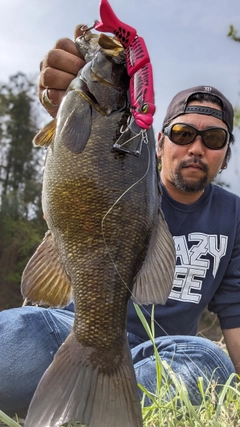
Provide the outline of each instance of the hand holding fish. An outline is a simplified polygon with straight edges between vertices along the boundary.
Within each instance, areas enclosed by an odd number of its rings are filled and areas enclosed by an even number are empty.
[[[65,94],[65,92],[71,82],[76,76],[78,72],[85,64],[85,62],[74,42],[66,37],[57,41],[55,45],[47,54],[41,62],[40,67],[40,76],[38,86],[38,93],[40,101],[44,107],[52,117],[56,117],[59,106]],[[75,30],[74,35],[74,39],[82,35],[84,31],[82,28],[84,26],[80,25]]]
[[[100,0],[100,12],[101,20],[94,22],[93,26],[89,28],[83,25],[79,25],[75,31],[75,35],[76,45],[74,46],[70,39],[62,39],[58,41],[54,49],[50,51],[41,65],[41,72],[39,84],[40,89],[39,94],[40,100],[52,117],[56,117],[57,111],[63,97],[68,86],[77,73],[84,65],[83,55],[78,54],[82,60],[80,64],[76,59],[78,44],[77,38],[88,33],[92,27],[98,31],[109,32],[114,34],[118,40],[126,50],[126,66],[128,75],[130,79],[129,88],[131,108],[131,112],[138,127],[145,129],[149,129],[152,124],[155,111],[152,68],[148,52],[143,38],[138,36],[136,30],[118,19],[107,0]],[[59,101],[53,102],[53,98],[55,98]],[[65,54],[70,52],[70,56]],[[50,95],[53,97],[51,100]]]

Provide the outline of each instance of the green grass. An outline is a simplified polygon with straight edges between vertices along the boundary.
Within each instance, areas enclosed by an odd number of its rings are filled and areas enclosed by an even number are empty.
[[[221,387],[221,391],[216,394],[214,384],[210,384],[209,388],[204,391],[202,385],[202,379],[199,377],[199,389],[202,395],[202,403],[198,406],[193,406],[190,401],[188,393],[183,383],[176,376],[168,365],[163,362],[161,368],[156,363],[156,369],[159,376],[158,380],[159,384],[155,396],[140,386],[142,390],[151,401],[151,406],[144,407],[144,396],[142,402],[142,408],[144,427],[235,427],[240,426],[240,383],[234,387],[230,385],[232,378],[231,376],[227,383]],[[0,420],[10,427],[20,427],[20,424],[9,417],[0,410]],[[163,369],[171,380],[163,384],[161,373]],[[175,395],[172,397],[170,387],[173,383],[175,387]],[[166,399],[166,395],[171,396],[171,399]],[[69,427],[75,425],[69,423]],[[74,426],[80,426],[79,423]]]
[[[214,384],[210,384],[207,390],[203,390],[202,378],[198,379],[199,390],[202,396],[202,403],[198,406],[192,405],[190,400],[189,395],[183,382],[176,377],[169,366],[163,363],[162,369],[169,374],[170,380],[157,390],[154,396],[145,391],[146,395],[151,399],[151,406],[146,407],[142,407],[143,418],[144,422],[144,427],[225,427],[233,427],[240,426],[240,383],[234,387],[230,384],[234,375],[230,377],[227,383],[221,387],[220,392],[216,393]],[[175,387],[175,394],[171,396],[171,391],[170,386],[171,382]],[[166,399],[167,395],[172,397]]]
[[[0,410],[0,421],[4,422],[7,426],[12,427],[19,427],[20,425],[20,424],[12,419]]]
[[[207,390],[203,391],[201,378],[199,378],[199,389],[202,394],[202,403],[198,406],[193,406],[190,401],[188,393],[183,383],[174,374],[169,366],[163,363],[163,365],[160,369],[156,366],[161,375],[161,369],[167,370],[172,382],[175,386],[175,395],[166,400],[166,394],[172,393],[169,391],[170,381],[166,384],[162,385],[161,377],[159,379],[159,388],[154,396],[142,387],[143,392],[151,399],[151,406],[144,407],[144,396],[142,402],[142,408],[144,427],[235,427],[240,426],[240,383],[234,387],[230,385],[232,376],[228,381],[221,389],[220,393],[216,394],[215,389],[215,385],[211,384]],[[0,410],[0,418],[8,427],[20,427],[20,424],[9,417]],[[69,422],[68,426],[76,427],[82,425],[78,423],[73,424]]]
[[[180,378],[176,376],[169,365],[160,359],[158,352],[154,343],[154,322],[153,319],[150,328],[137,305],[136,308],[137,312],[153,344],[156,361],[156,368],[157,384],[155,394],[150,393],[140,385],[139,386],[143,392],[142,407],[143,421],[144,427],[240,427],[240,382],[236,382],[234,387],[231,381],[237,376],[233,374],[224,385],[218,385],[218,393],[216,393],[216,384],[210,381],[207,390],[203,386],[203,378],[198,378],[198,388],[202,398],[201,404],[197,406],[192,405],[189,396],[188,392],[183,382]],[[7,415],[0,411],[0,420],[10,427],[20,427],[19,423],[11,419]],[[144,401],[147,396],[151,402],[150,406],[144,406]],[[79,423],[69,423],[67,427],[73,427],[82,426]]]
[[[198,388],[202,398],[201,404],[197,406],[192,405],[188,392],[182,380],[175,374],[167,363],[161,360],[154,342],[154,311],[152,314],[151,329],[139,307],[135,305],[136,310],[141,321],[153,345],[156,362],[156,372],[157,380],[156,393],[153,395],[139,385],[143,392],[151,401],[151,405],[144,408],[144,396],[142,402],[142,408],[144,427],[235,427],[240,426],[240,383],[235,382],[235,386],[231,386],[233,381],[236,377],[234,373],[223,386],[218,385],[218,393],[216,393],[216,384],[211,380],[207,389],[203,385],[203,378],[198,378]]]

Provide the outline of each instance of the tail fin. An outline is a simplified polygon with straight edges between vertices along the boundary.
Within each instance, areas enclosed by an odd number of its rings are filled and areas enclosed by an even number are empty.
[[[34,395],[23,427],[58,427],[68,422],[77,421],[88,427],[142,427],[142,420],[140,403],[131,355],[126,339],[122,358],[115,357],[106,369],[96,363],[95,349],[82,346],[76,339],[72,332],[56,354],[53,362],[44,374]],[[100,353],[98,361],[105,360],[104,354]]]

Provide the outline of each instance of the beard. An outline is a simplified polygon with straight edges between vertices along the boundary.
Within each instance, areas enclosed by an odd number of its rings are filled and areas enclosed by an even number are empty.
[[[172,177],[173,181],[172,183],[179,189],[186,192],[197,192],[201,191],[205,189],[209,182],[208,172],[209,170],[208,166],[199,159],[198,158],[194,158],[188,161],[181,161],[178,165],[175,172]],[[194,163],[199,165],[204,173],[202,177],[197,180],[198,179],[185,178],[182,174],[182,169],[189,167],[187,166]]]

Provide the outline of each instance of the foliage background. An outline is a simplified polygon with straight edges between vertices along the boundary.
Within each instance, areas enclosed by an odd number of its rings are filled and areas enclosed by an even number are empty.
[[[36,83],[30,81],[26,75],[20,73],[10,77],[8,83],[0,85],[0,310],[22,305],[22,297],[20,293],[21,276],[23,269],[44,235],[46,226],[42,217],[41,196],[42,168],[44,155],[43,151],[33,147],[32,140],[38,129],[38,125],[41,120],[41,113],[36,91]]]

